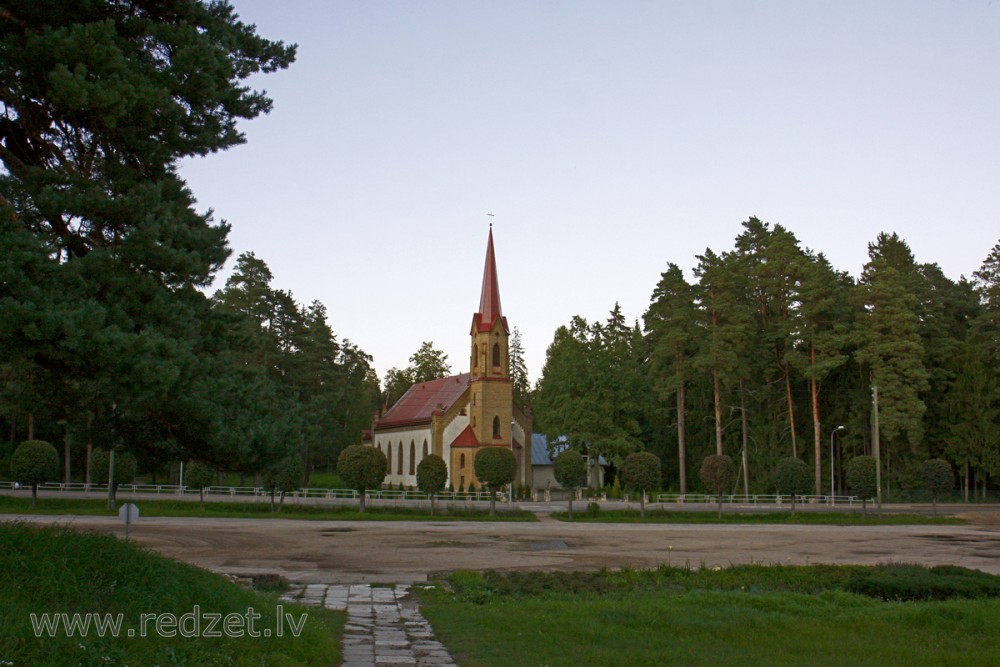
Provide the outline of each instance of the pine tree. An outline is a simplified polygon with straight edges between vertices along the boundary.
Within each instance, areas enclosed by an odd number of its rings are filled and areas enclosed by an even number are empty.
[[[823,254],[815,256],[805,270],[797,295],[800,305],[794,314],[793,324],[800,338],[799,346],[788,351],[786,356],[790,364],[804,376],[808,384],[813,425],[814,465],[815,494],[820,495],[822,487],[822,454],[823,436],[820,395],[822,382],[832,371],[846,362],[848,357],[845,353],[849,344],[850,303],[849,299],[851,282],[849,277],[834,270]]]
[[[680,494],[687,494],[686,395],[686,389],[692,373],[692,359],[697,348],[695,323],[696,315],[694,290],[686,281],[681,270],[676,264],[670,263],[667,270],[663,273],[651,297],[651,303],[644,316],[644,321],[647,337],[651,383],[656,394],[664,401],[672,397],[676,400],[676,421]]]
[[[695,368],[709,373],[711,377],[714,413],[716,455],[723,455],[723,388],[727,386],[738,387],[740,378],[745,374],[745,347],[750,335],[750,320],[744,302],[745,284],[739,263],[734,255],[727,253],[720,256],[708,248],[703,255],[698,256],[699,263],[694,273],[699,279],[697,295],[699,310],[698,326],[704,330],[704,340],[694,361]]]
[[[869,262],[865,265],[858,289],[860,299],[867,309],[858,324],[859,347],[855,354],[859,363],[869,370],[872,383],[879,389],[881,436],[888,446],[884,448],[889,462],[911,453],[918,455],[918,460],[922,460],[923,416],[927,408],[919,393],[927,388],[928,373],[924,363],[924,349],[919,335],[918,302],[915,294],[920,278],[908,246],[895,234],[890,235],[883,233],[869,247]]]
[[[226,348],[234,340],[201,292],[228,256],[227,225],[195,210],[195,200],[176,171],[179,160],[232,147],[244,141],[236,123],[268,111],[270,99],[244,85],[248,76],[289,66],[295,49],[257,36],[253,27],[241,24],[229,5],[183,0],[166,4],[52,2],[6,5],[0,17],[0,92],[5,104],[0,123],[0,218],[19,239],[29,241],[38,260],[31,271],[46,294],[41,302],[22,289],[5,294],[14,310],[45,304],[44,316],[33,324],[22,317],[3,333],[3,374],[14,373],[18,383],[31,385],[13,409],[24,410],[23,397],[45,394],[49,419],[62,419],[86,443],[112,438],[153,459],[164,454],[221,447],[219,424],[231,418],[217,392],[239,371],[227,367]],[[39,323],[34,342],[14,357],[7,354]],[[56,376],[69,391],[54,391],[47,379]]]

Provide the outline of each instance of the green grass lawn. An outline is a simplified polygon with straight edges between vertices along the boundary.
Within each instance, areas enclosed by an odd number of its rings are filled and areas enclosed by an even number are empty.
[[[275,595],[245,589],[209,572],[165,558],[107,536],[5,522],[0,525],[0,665],[44,665],[54,667],[76,665],[138,665],[259,666],[335,665],[340,663],[340,639],[346,617],[345,613],[278,602]],[[86,636],[69,636],[64,626],[54,627],[54,636],[36,637],[30,614],[85,614],[90,613],[122,615],[121,631],[116,639],[108,629],[101,638],[93,625]],[[196,605],[201,634],[214,616],[260,614],[252,629],[262,636],[250,637],[248,621],[242,620],[243,637],[238,637],[236,623],[230,621],[230,633],[221,632],[221,621],[214,630],[223,636],[184,637],[193,631]],[[142,625],[142,614],[192,615],[186,625],[173,626],[161,620],[164,637],[157,632],[155,620]],[[282,637],[276,637],[279,603],[295,624],[302,623],[299,636],[295,638],[286,623]]]
[[[369,503],[364,514],[358,512],[356,505],[337,507],[286,503],[281,512],[272,512],[269,502],[206,502],[203,510],[197,501],[168,500],[161,497],[151,496],[147,498],[128,499],[139,507],[141,517],[171,516],[184,517],[310,519],[317,520],[450,521],[537,521],[536,516],[530,511],[498,509],[496,516],[490,517],[486,508],[450,508],[438,501],[436,513],[432,518],[427,507],[376,507]],[[71,499],[46,497],[38,499],[38,507],[32,510],[30,497],[0,496],[0,514],[66,514],[104,516],[118,515],[108,510],[106,499]],[[119,506],[125,501],[119,497]]]
[[[1000,601],[996,598],[893,602],[854,592],[882,576],[903,580],[903,589],[923,595],[927,581],[953,579],[944,587],[975,581],[975,592],[1000,593],[1000,578],[945,567],[939,574],[907,566],[873,575],[872,568],[823,566],[797,567],[742,566],[720,570],[694,571],[671,568],[642,572],[547,575],[542,573],[484,576],[477,573],[457,573],[450,579],[457,595],[440,588],[419,591],[423,612],[460,665],[791,665],[954,665],[971,666],[1000,664]],[[882,595],[894,585],[882,580],[876,587]]]
[[[592,514],[574,505],[573,518],[569,518],[568,512],[553,512],[552,517],[562,521],[605,523],[670,523],[695,524],[785,524],[861,526],[866,525],[964,525],[968,521],[957,517],[941,516],[937,517],[913,514],[897,514],[885,513],[880,519],[871,509],[865,517],[861,512],[800,511],[793,514],[789,511],[757,512],[752,513],[724,512],[720,519],[715,511],[671,511],[659,509],[647,509],[645,518],[641,517],[638,509],[616,510],[603,510]]]

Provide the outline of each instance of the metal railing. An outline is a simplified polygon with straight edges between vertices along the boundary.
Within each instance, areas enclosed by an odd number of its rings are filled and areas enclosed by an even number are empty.
[[[117,493],[125,493],[159,495],[199,495],[199,489],[171,484],[140,484],[119,484]],[[354,489],[301,488],[285,494],[285,498],[324,499],[358,499],[359,493]],[[204,488],[204,496],[217,496],[266,498],[270,496],[271,490],[265,487],[229,486],[209,486]],[[366,490],[366,498],[380,500],[428,500],[430,496],[425,492],[413,490],[379,489]],[[107,484],[96,484],[51,482],[37,485],[40,492],[107,492]],[[488,501],[490,496],[489,492],[455,492],[443,491],[434,497],[439,500],[472,501]],[[14,490],[31,488],[14,482],[0,481],[0,490]],[[507,498],[506,494],[497,493],[497,500],[503,500]]]
[[[776,494],[723,494],[722,499],[724,503],[735,504],[750,504],[754,505],[763,504],[775,505],[792,504],[792,495]],[[827,504],[852,506],[863,502],[858,496],[838,495],[795,495],[795,502],[806,504]],[[718,503],[719,499],[718,495],[710,494],[698,494],[660,493],[655,496],[655,502],[662,503]]]

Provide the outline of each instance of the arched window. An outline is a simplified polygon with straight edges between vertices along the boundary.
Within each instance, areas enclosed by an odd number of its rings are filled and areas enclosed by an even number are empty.
[[[426,440],[424,440],[423,445],[423,447],[422,458],[426,458],[428,455],[428,444]]]
[[[397,450],[397,474],[402,475],[403,471],[403,446],[402,442],[399,442]]]
[[[387,445],[386,453],[387,457],[387,469],[390,475],[391,474],[392,468],[392,452],[391,443]]]
[[[464,469],[466,464],[466,458],[464,453],[463,452],[460,456],[460,468]]]
[[[500,427],[500,421],[499,416],[495,416],[493,422],[493,438],[501,438]]]
[[[409,474],[414,476],[415,472],[415,466],[416,452],[415,445],[414,441],[411,441],[410,451],[409,466]]]
[[[474,368],[478,368],[478,345],[474,343],[473,352],[473,366]]]
[[[501,363],[500,358],[500,347],[498,343],[495,343],[493,347],[492,354],[492,365],[496,367],[500,366]]]

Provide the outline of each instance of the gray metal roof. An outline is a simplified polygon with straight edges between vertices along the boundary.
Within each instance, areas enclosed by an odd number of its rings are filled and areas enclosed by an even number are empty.
[[[533,433],[531,439],[531,447],[532,465],[553,465],[553,460],[549,453],[547,436],[543,434]],[[559,436],[553,448],[556,454],[560,453],[564,449],[569,446],[566,442],[566,436]],[[598,460],[599,465],[607,465],[606,459],[602,455]]]
[[[553,465],[553,460],[549,453],[547,436],[543,434],[532,433],[532,465]],[[568,446],[565,436],[560,436],[556,440],[556,444],[552,447],[556,455]]]

